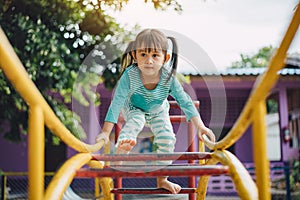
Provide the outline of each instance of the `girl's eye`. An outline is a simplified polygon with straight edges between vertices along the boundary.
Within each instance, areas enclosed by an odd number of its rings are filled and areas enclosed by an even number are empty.
[[[145,53],[141,53],[141,56],[144,57],[147,55]]]
[[[160,56],[157,54],[153,54],[154,59],[155,58]]]

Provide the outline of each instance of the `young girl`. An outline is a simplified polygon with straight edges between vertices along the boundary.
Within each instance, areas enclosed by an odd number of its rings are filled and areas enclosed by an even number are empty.
[[[215,139],[214,134],[203,123],[198,112],[189,96],[184,91],[181,85],[175,76],[177,65],[177,44],[174,38],[165,36],[161,31],[154,29],[145,29],[137,35],[135,41],[130,43],[122,57],[122,64],[123,72],[115,90],[114,96],[105,119],[101,134],[97,136],[96,141],[98,142],[102,139],[107,142],[114,125],[117,122],[121,109],[126,122],[120,133],[116,146],[116,153],[129,153],[136,143],[137,136],[142,130],[145,125],[149,127],[153,133],[154,137],[153,144],[157,149],[157,153],[169,153],[174,151],[176,138],[173,129],[169,116],[169,104],[167,98],[170,94],[176,100],[186,116],[187,121],[191,121],[195,127],[201,140],[203,140],[202,134],[206,134],[213,142]],[[157,187],[166,189],[175,194],[181,191],[180,185],[168,181],[167,177],[157,177]],[[168,52],[169,46],[168,39],[172,44],[172,56]],[[166,164],[164,161],[160,163]]]

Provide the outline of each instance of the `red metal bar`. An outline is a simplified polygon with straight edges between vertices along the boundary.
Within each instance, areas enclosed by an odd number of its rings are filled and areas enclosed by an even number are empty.
[[[192,123],[188,123],[188,152],[196,152],[195,143],[195,136],[194,127]],[[198,152],[201,154],[207,154],[204,152]],[[190,158],[189,160],[191,160]]]
[[[195,164],[184,163],[168,165],[151,164],[136,164],[136,165],[131,163],[130,164],[114,165],[106,166],[104,167],[112,168],[116,168],[118,169],[122,167],[128,168],[129,167],[139,167],[143,168],[152,167],[157,169],[155,170],[159,169],[164,168],[168,166],[176,167],[180,166],[179,167],[185,166],[183,167],[192,166],[199,166],[199,164],[193,163]],[[94,170],[94,168],[91,168],[91,170]]]
[[[171,192],[165,189],[161,188],[127,188],[117,189],[115,188],[111,190],[111,193],[118,194],[172,194]],[[179,194],[188,194],[195,193],[196,189],[194,188],[182,188]]]
[[[116,144],[119,136],[119,132],[120,134],[122,127],[122,125],[119,121],[115,126],[115,142]]]
[[[122,188],[122,178],[118,177],[115,177],[114,183],[114,187],[117,188]],[[115,200],[122,200],[122,194],[116,194],[115,196]]]
[[[158,169],[158,166],[151,166],[143,167],[136,165],[125,165],[116,167],[113,168],[108,166],[102,169],[91,169],[93,170],[86,169],[82,169],[76,172],[76,177],[141,177],[145,178],[146,177],[169,176],[195,176],[210,175],[214,175],[227,174],[229,170],[227,166],[211,165],[189,166],[168,166],[164,168]]]
[[[170,118],[171,122],[177,123],[186,122],[186,117],[183,115],[171,115]]]
[[[122,123],[123,125],[124,121],[123,117],[119,117],[118,122],[115,127],[115,143],[117,143],[118,138],[122,128]],[[122,188],[122,178],[120,177],[115,177],[114,183],[114,187],[117,188]],[[115,196],[115,200],[122,200],[122,195],[120,194],[116,194]]]
[[[196,151],[195,146],[195,138],[194,127],[192,123],[188,123],[188,151],[190,152],[194,152]],[[188,187],[191,188],[195,188],[196,186],[196,181],[195,176],[189,176],[188,179]],[[189,200],[193,200],[195,199],[195,195],[196,194],[192,193],[190,194],[189,195]],[[194,162],[195,161],[190,159],[189,158],[188,163],[193,164]]]
[[[103,161],[144,161],[165,160],[198,160],[207,159],[211,158],[211,153],[207,152],[176,152],[174,153],[151,153],[131,154],[96,154],[92,155],[92,158],[96,160]]]

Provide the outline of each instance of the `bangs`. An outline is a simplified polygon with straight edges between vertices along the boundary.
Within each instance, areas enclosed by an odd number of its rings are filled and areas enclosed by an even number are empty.
[[[168,42],[166,38],[162,35],[156,32],[150,31],[139,35],[136,40],[136,44],[135,49],[138,50],[142,50],[148,52],[152,52],[152,51],[156,52],[163,51],[167,51],[168,47]]]
[[[135,49],[139,52],[146,52],[148,53],[153,52],[155,53],[166,52],[160,48],[153,48],[142,47]]]

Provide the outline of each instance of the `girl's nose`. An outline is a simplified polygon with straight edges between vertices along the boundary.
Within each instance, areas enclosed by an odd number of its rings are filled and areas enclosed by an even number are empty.
[[[153,64],[153,60],[151,56],[150,56],[146,58],[146,64]]]

